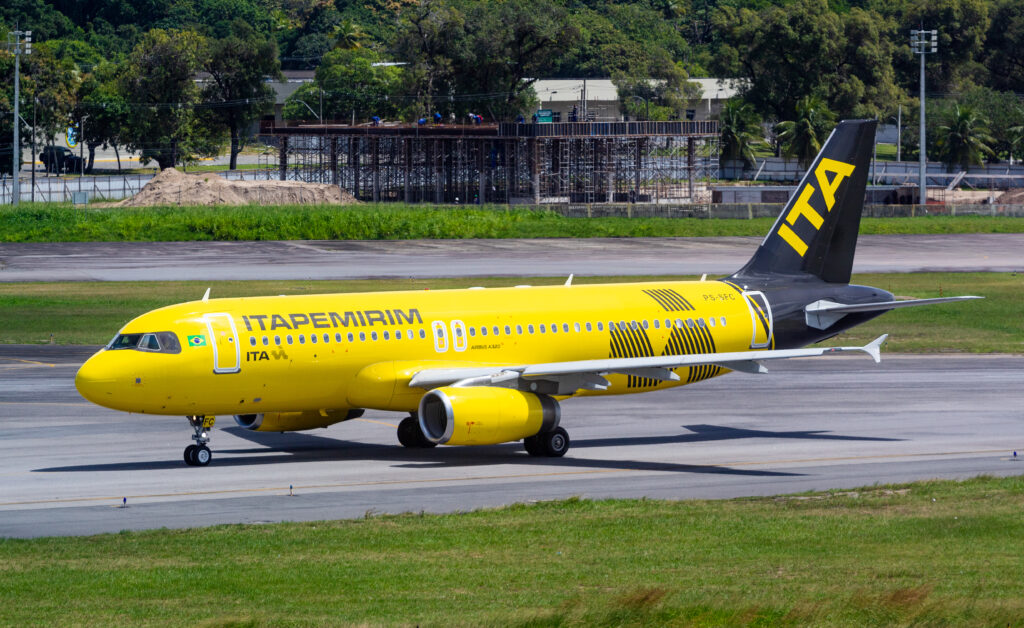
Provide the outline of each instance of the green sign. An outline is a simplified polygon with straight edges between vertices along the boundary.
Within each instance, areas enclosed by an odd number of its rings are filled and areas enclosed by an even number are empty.
[[[551,109],[541,109],[536,111],[536,123],[553,123],[553,114]]]

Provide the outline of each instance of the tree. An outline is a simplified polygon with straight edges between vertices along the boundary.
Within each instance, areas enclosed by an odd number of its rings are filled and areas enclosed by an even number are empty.
[[[81,78],[77,68],[69,59],[57,57],[54,51],[55,45],[51,42],[43,42],[33,46],[32,54],[22,58],[22,69],[32,80],[27,85],[23,81],[22,112],[27,112],[26,104],[37,104],[38,108],[35,128],[39,141],[49,143],[55,137],[63,137],[69,124],[78,122],[80,118],[75,116],[75,110],[78,88]]]
[[[462,48],[466,46],[465,16],[458,10],[442,0],[424,0],[420,4],[403,12],[391,47],[393,54],[408,63],[405,69],[406,91],[412,100],[415,115],[429,115],[434,111],[437,98],[452,95],[454,88],[455,59],[466,55]]]
[[[161,170],[171,167],[197,153],[209,152],[209,136],[204,134],[195,109],[199,102],[199,89],[193,78],[202,66],[203,39],[195,32],[155,29],[147,32],[128,57],[120,82],[120,88],[132,110],[131,122],[125,137],[128,148],[139,152],[143,161],[156,160]]]
[[[797,157],[802,167],[808,167],[820,150],[823,142],[835,126],[835,116],[818,96],[808,96],[797,102],[795,119],[779,123],[776,128],[784,157]]]
[[[89,152],[87,169],[91,171],[94,165],[95,150],[99,147],[114,149],[119,171],[121,167],[119,148],[125,144],[125,135],[132,113],[119,87],[119,78],[122,68],[121,64],[102,62],[85,75],[79,88],[77,110],[80,114],[88,114],[86,141]]]
[[[649,62],[625,72],[613,74],[612,81],[616,86],[623,113],[633,117],[654,120],[680,119],[684,117],[687,109],[692,103],[700,98],[702,91],[700,85],[689,81],[689,76],[681,64],[674,62],[662,51],[656,51]]]
[[[957,104],[947,118],[946,123],[938,127],[938,137],[941,159],[947,166],[947,170],[951,173],[956,165],[966,171],[971,164],[982,164],[983,156],[995,154],[990,146],[995,141],[989,133],[986,121],[970,106]]]
[[[243,132],[266,112],[272,109],[274,92],[266,82],[267,78],[281,78],[280,65],[276,43],[272,40],[258,36],[246,23],[236,19],[232,26],[232,34],[222,39],[208,40],[208,48],[204,56],[203,67],[210,77],[202,91],[203,100],[209,105],[209,115],[228,129],[230,140],[230,169],[234,170],[237,166],[237,156],[244,144]]]
[[[997,88],[1014,92],[1024,92],[1024,4],[1017,0],[1000,0],[995,5],[990,26],[985,43],[985,58],[993,86]]]
[[[374,50],[367,48],[354,49],[336,49],[327,53],[322,64],[317,69],[314,82],[303,86],[287,99],[284,110],[285,117],[291,119],[309,119],[311,110],[325,119],[347,119],[352,113],[359,119],[364,120],[376,115],[386,119],[398,114],[403,103],[390,97],[399,90],[401,70],[395,66],[373,65],[381,60]],[[321,97],[323,105],[321,114],[320,103]]]
[[[737,98],[727,100],[718,116],[720,133],[720,164],[724,167],[725,162],[729,161],[742,160],[746,167],[754,162],[754,150],[763,143],[763,131],[758,116],[750,105]]]

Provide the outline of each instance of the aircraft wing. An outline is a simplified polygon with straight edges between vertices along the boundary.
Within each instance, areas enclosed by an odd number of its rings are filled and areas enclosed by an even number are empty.
[[[610,384],[604,376],[610,374],[627,374],[664,381],[679,381],[679,376],[670,369],[684,367],[712,364],[739,371],[753,373],[767,373],[762,361],[818,356],[849,352],[861,352],[870,355],[876,363],[880,361],[880,347],[888,335],[882,335],[867,345],[855,346],[752,351],[629,358],[616,358],[521,365],[448,368],[429,368],[416,372],[408,386],[429,389],[447,385],[468,386],[500,386],[550,394],[571,394],[578,390],[605,390]]]

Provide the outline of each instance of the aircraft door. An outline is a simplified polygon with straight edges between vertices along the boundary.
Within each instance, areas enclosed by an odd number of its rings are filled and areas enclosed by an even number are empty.
[[[451,327],[453,347],[456,352],[461,352],[466,350],[468,341],[466,327],[462,320],[453,320],[451,323]]]
[[[221,374],[236,373],[240,371],[240,345],[235,324],[230,314],[224,313],[204,314],[204,319],[208,330],[214,357],[214,373]]]
[[[759,291],[749,291],[741,293],[751,315],[752,333],[750,348],[755,349],[770,347],[772,343],[773,321],[770,305],[764,293]]]
[[[448,340],[447,329],[443,321],[432,321],[431,326],[434,343],[436,352],[441,353],[447,352],[449,347]]]

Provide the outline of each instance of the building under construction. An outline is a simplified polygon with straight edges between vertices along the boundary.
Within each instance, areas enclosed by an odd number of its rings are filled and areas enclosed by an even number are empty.
[[[278,147],[276,172],[281,179],[339,184],[360,200],[448,203],[676,203],[695,202],[705,189],[703,182],[718,175],[717,127],[716,121],[679,121],[671,122],[602,122],[476,125],[415,125],[349,126],[329,124],[270,127],[262,130]]]

